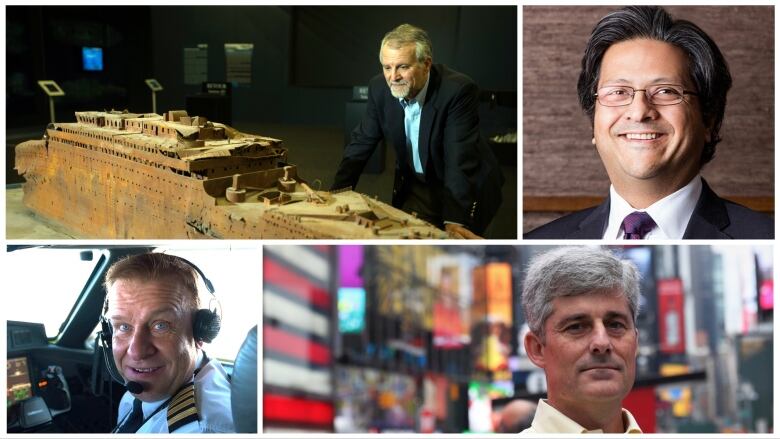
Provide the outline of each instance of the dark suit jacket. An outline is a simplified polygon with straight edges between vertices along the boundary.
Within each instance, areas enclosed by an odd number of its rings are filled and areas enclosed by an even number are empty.
[[[702,191],[682,239],[774,239],[774,220],[770,217],[718,197],[703,179]],[[524,239],[601,239],[608,225],[609,211],[609,197],[601,205],[573,213],[546,224],[524,235]]]
[[[433,194],[440,195],[442,202],[442,220],[462,224],[476,233],[482,233],[495,214],[501,202],[501,189],[504,179],[496,158],[478,131],[478,88],[470,78],[437,63],[431,67],[429,83],[420,121],[419,149],[426,182]],[[411,180],[415,178],[410,157],[411,151],[407,148],[404,124],[404,112],[397,98],[392,96],[384,77],[380,74],[370,81],[366,113],[361,122],[354,130],[334,180],[333,189],[355,187],[366,163],[382,138],[396,149],[396,163],[392,205],[401,207],[409,194]]]

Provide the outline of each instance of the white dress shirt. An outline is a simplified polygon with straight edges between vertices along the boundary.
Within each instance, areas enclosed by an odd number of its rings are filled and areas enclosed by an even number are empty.
[[[611,184],[610,189],[610,210],[608,224],[603,239],[625,239],[625,234],[621,224],[626,216],[635,211],[647,212],[656,223],[656,227],[645,235],[645,240],[682,239],[695,207],[702,192],[702,184],[701,177],[697,175],[686,185],[675,192],[657,201],[645,209],[635,209],[624,199],[620,196]]]
[[[602,429],[589,430],[582,426],[547,403],[546,399],[540,399],[531,426],[520,433],[524,434],[545,433],[576,434],[591,433],[600,434],[604,433]],[[625,430],[624,433],[642,433],[641,429],[633,416],[627,409],[623,408],[622,411],[623,422]]]
[[[399,102],[404,110],[405,118],[405,130],[407,141],[407,146],[411,147],[414,168],[416,173],[420,174],[424,174],[419,152],[419,130],[421,115],[427,93],[430,76],[429,74],[423,87],[414,98],[408,101],[403,98],[399,98]]]
[[[230,385],[227,379],[227,373],[218,360],[212,359],[204,365],[194,377],[194,383],[196,406],[198,410],[199,420],[184,425],[170,433],[235,433],[232,416],[230,392]],[[155,412],[166,400],[152,402],[142,402],[142,409],[146,420],[136,433],[168,433],[167,408]],[[118,419],[120,423],[127,417],[132,410],[134,397],[130,392],[125,392],[119,404]],[[198,362],[202,363],[203,355],[202,351]]]

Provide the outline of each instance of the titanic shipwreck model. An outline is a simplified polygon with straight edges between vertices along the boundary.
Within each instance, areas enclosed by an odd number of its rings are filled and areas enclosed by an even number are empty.
[[[98,238],[243,238],[292,239],[341,238],[361,239],[448,238],[447,233],[418,218],[377,200],[351,190],[331,192],[313,190],[298,174],[296,166],[287,164],[287,151],[277,139],[242,133],[226,125],[187,115],[185,111],[170,111],[162,115],[112,112],[76,112],[76,123],[55,123],[48,126],[42,140],[27,141],[16,146],[15,168],[25,179],[23,201],[35,213],[59,224],[83,237]]]

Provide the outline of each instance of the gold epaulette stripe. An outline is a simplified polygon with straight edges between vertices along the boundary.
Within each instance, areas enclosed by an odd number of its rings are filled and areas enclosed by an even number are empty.
[[[192,398],[193,395],[195,395],[195,388],[191,385],[181,390],[183,391],[177,393],[175,397],[171,401],[171,405],[175,405],[187,399]]]
[[[169,427],[169,432],[174,430],[182,425],[189,423],[193,421],[198,420],[197,411],[197,407],[191,407],[185,411],[173,417],[168,419]],[[183,419],[186,422],[182,422],[181,425],[176,425],[175,429],[170,427]]]
[[[169,418],[174,416],[180,412],[190,407],[195,405],[194,397],[189,399],[185,400],[174,406],[169,407],[168,412],[168,416]]]
[[[188,393],[192,392],[195,388],[195,384],[191,383],[189,383],[183,387],[177,392],[176,393],[171,400],[171,402],[177,402],[183,398],[186,398]]]
[[[174,416],[175,415],[181,411],[184,410],[193,405],[192,401],[186,400],[178,404],[169,408],[168,412],[170,416]]]
[[[193,383],[190,383],[180,390],[172,399],[167,412],[168,431],[173,432],[177,429],[189,423],[200,420],[197,410]]]

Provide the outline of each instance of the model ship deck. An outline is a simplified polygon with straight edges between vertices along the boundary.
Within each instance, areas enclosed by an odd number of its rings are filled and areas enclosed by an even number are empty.
[[[354,238],[447,238],[446,233],[419,219],[384,203],[353,191],[326,192],[313,189],[297,173],[297,166],[287,164],[287,152],[279,139],[242,133],[226,125],[208,121],[201,117],[191,117],[182,111],[171,111],[164,115],[111,112],[76,112],[76,123],[51,123],[42,140],[25,142],[16,146],[16,170],[25,177],[24,204],[36,213],[86,237],[105,238]]]

